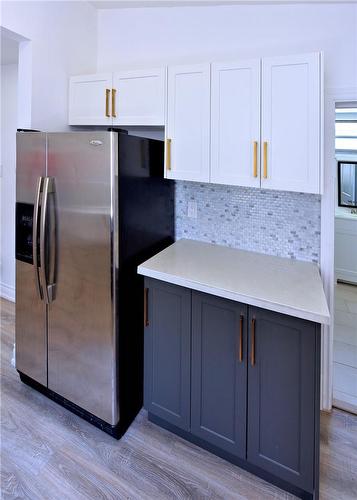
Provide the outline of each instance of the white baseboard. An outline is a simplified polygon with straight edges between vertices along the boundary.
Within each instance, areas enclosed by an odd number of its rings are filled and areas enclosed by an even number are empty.
[[[4,283],[0,283],[0,297],[10,301],[13,302],[15,302],[15,287],[11,286],[8,285]]]

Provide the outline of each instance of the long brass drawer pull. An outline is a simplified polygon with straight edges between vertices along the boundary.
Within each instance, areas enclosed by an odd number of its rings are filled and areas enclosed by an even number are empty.
[[[256,141],[254,141],[254,148],[253,165],[253,176],[256,178],[258,175],[257,161],[258,153],[258,142]]]
[[[145,327],[149,326],[148,311],[148,288],[145,287],[144,290],[144,327]]]
[[[240,362],[244,361],[243,360],[243,329],[244,321],[244,317],[241,313],[240,317],[239,336],[239,355],[238,357]]]
[[[166,168],[167,170],[171,170],[171,139],[167,138],[166,141]]]
[[[255,321],[256,321],[254,317],[251,322],[251,362],[251,366],[254,366],[255,364]]]
[[[264,150],[263,165],[263,176],[266,180],[268,174],[267,170],[268,166],[267,164],[268,160],[267,157],[268,153],[267,148],[268,150],[268,143],[266,142],[265,141],[263,146]]]
[[[110,89],[106,89],[106,98],[105,115],[106,117],[110,118],[109,102],[110,94]]]
[[[116,118],[117,117],[116,112],[116,96],[117,90],[113,88],[112,91],[112,117]]]

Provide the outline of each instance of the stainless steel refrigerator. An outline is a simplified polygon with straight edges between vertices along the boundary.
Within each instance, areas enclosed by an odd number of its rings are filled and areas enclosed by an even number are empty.
[[[131,136],[113,129],[108,131],[57,133],[17,132],[16,252],[16,367],[23,381],[116,437],[122,435],[142,405],[143,360],[143,284],[136,272],[137,265],[173,241],[174,208],[173,182],[163,178],[163,142]]]

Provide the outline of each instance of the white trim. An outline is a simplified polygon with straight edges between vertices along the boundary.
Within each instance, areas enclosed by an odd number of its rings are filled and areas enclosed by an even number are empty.
[[[321,199],[321,257],[320,262],[322,278],[331,316],[331,324],[322,326],[321,372],[321,410],[331,411],[332,406],[333,376],[333,338],[334,316],[334,286],[335,282],[334,261],[334,230],[336,175],[335,142],[335,104],[339,101],[353,101],[357,100],[357,88],[340,88],[338,89],[328,89],[325,93],[324,128],[324,165],[325,169],[324,176],[324,184],[323,195]]]
[[[12,302],[15,302],[15,287],[13,286],[8,285],[4,283],[0,282],[0,297],[4,299],[8,300]]]

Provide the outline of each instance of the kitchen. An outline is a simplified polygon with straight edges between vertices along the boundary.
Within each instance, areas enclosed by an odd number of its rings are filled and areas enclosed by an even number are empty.
[[[177,242],[154,259],[137,261],[142,292],[138,298],[138,318],[145,314],[145,337],[144,407],[159,427],[149,422],[144,409],[117,444],[66,412],[21,384],[15,371],[10,373],[11,386],[25,396],[35,416],[36,401],[83,432],[94,445],[97,439],[125,461],[125,443],[139,431],[138,458],[129,464],[140,472],[140,455],[145,456],[145,436],[165,454],[149,460],[159,473],[168,457],[162,447],[184,447],[183,454],[194,453],[199,465],[177,454],[164,472],[170,491],[144,463],[149,477],[137,490],[120,479],[129,467],[110,461],[118,476],[86,476],[83,481],[93,486],[97,479],[109,498],[114,492],[111,480],[123,489],[116,496],[141,497],[195,497],[195,489],[174,490],[175,466],[201,467],[201,474],[211,474],[207,461],[215,460],[222,480],[211,479],[207,487],[194,475],[187,480],[200,485],[196,496],[241,496],[248,498],[285,494],[270,482],[294,494],[318,497],[318,426],[320,327],[322,323],[321,409],[331,411],[330,373],[332,305],[329,244],[329,216],[334,198],[335,158],[330,145],[330,107],[337,94],[353,100],[355,82],[355,5],[185,5],[175,4],[130,7],[112,2],[26,3],[20,16],[18,2],[4,3],[2,25],[20,40],[18,87],[22,105],[17,128],[41,130],[48,148],[47,166],[41,176],[51,178],[65,166],[53,164],[62,130],[86,130],[92,141],[129,141],[136,136],[143,159],[148,144],[160,142],[164,183],[174,186],[174,206],[166,205],[174,217],[170,237]],[[273,352],[287,363],[269,369],[268,392],[276,404],[263,407],[269,425],[258,431],[255,401],[261,384],[253,381],[262,351],[260,324],[279,318],[290,332],[270,334],[265,356]],[[337,491],[347,495],[343,481],[331,484],[326,459],[332,445],[327,436],[334,421],[353,426],[354,416],[335,412],[322,416],[322,450],[320,490],[322,498],[333,498]],[[207,346],[194,333],[200,330],[198,307],[204,307],[203,297],[210,301],[205,325],[217,324],[224,334],[220,348],[216,336],[206,331]],[[202,423],[197,442],[198,395],[207,386],[201,410],[210,416],[211,433]],[[180,426],[169,422],[174,410],[163,405],[177,402],[178,375],[182,384]],[[32,98],[29,104],[21,76],[28,70],[27,52],[32,51]],[[258,465],[254,465],[254,441],[259,432],[269,447],[266,457],[257,452]],[[163,413],[155,415],[155,402],[151,397],[153,375]],[[346,41],[336,25],[336,19],[352,23]],[[303,445],[308,458],[296,473],[298,447]],[[208,378],[199,380],[199,348],[209,357],[201,368]],[[8,464],[24,463],[32,453],[28,443],[28,453],[15,458],[8,455]],[[52,469],[47,457],[40,454],[36,471]],[[304,426],[295,420],[294,409],[302,403]],[[65,449],[66,434],[62,428],[55,448]],[[24,464],[22,484],[27,484],[33,472]],[[237,395],[229,389],[233,375],[240,382]],[[224,434],[237,424],[235,444]],[[294,439],[287,439],[286,420],[294,427]],[[294,345],[303,348],[303,366],[299,364]],[[227,370],[215,370],[216,379],[209,374],[210,368],[223,363]],[[353,433],[345,437],[350,444],[351,464],[353,460]],[[55,430],[58,424],[45,420],[40,425]],[[181,360],[169,344],[181,346]],[[214,398],[219,398],[222,413],[215,411]],[[227,477],[230,473],[242,475],[236,483]],[[153,359],[147,353],[156,345],[159,349]],[[285,374],[287,384],[274,389]],[[63,27],[54,37],[50,26]],[[302,385],[299,369],[308,377]],[[73,449],[63,460],[73,461]],[[354,492],[355,484],[352,477],[348,490]],[[45,490],[36,481],[37,495]],[[35,19],[31,27],[27,26],[26,17]],[[23,131],[20,142],[31,136]],[[258,316],[268,310],[272,317]],[[166,322],[176,317],[169,329]],[[150,358],[159,363],[150,367]],[[246,413],[256,416],[246,421]]]

